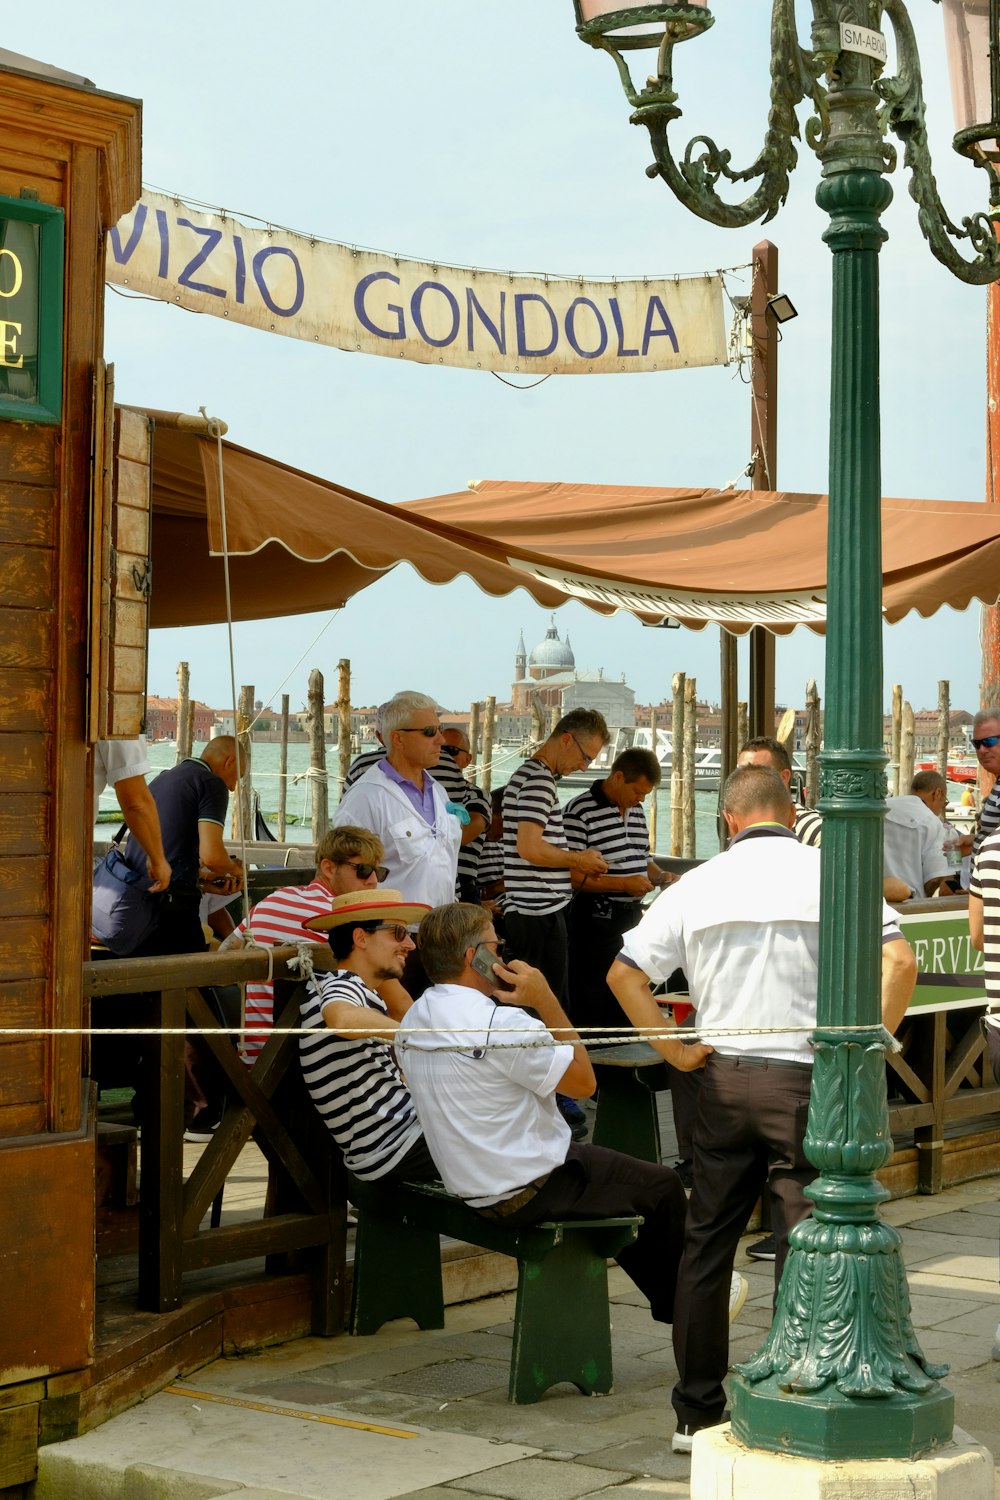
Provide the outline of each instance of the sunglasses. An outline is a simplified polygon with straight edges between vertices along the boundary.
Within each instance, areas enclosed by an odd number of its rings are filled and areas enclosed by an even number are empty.
[[[395,942],[400,943],[410,935],[408,929],[404,924],[398,923],[380,923],[372,930],[379,931],[386,931],[391,933]]]
[[[980,738],[972,738],[972,746],[977,750],[981,748],[995,748],[1000,741],[1000,735],[991,735]]]
[[[341,863],[353,869],[362,881],[368,880],[373,872],[376,874],[377,882],[382,883],[387,877],[390,869],[384,865],[377,865],[365,862],[356,862],[348,860]]]
[[[429,739],[441,734],[440,725],[428,725],[420,727],[402,727],[396,732],[411,733],[418,733]]]

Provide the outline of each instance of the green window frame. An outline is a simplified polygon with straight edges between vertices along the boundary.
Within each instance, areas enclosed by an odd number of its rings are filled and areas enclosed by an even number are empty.
[[[61,420],[62,387],[64,210],[32,199],[0,197],[0,419],[55,424]],[[37,258],[30,269],[36,287],[25,286],[25,268],[8,244],[8,225],[37,225]],[[30,347],[30,328],[25,321],[34,317],[34,354],[20,354],[21,366],[12,365],[7,356],[15,352],[19,338]]]

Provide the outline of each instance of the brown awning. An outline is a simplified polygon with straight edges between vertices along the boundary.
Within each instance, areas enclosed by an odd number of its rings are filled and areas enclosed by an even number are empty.
[[[715,621],[739,633],[758,623],[784,634],[801,622],[822,631],[825,614],[826,496],[809,494],[487,481],[457,493],[395,506],[380,502],[223,441],[226,547],[229,551],[234,619],[268,618],[337,607],[400,562],[408,562],[430,583],[446,583],[464,573],[494,596],[523,586],[546,608],[574,598],[607,615],[622,607],[650,622],[669,617],[696,628]],[[155,413],[154,482],[152,625],[200,625],[224,620],[223,527],[215,441],[169,425],[170,416]],[[945,604],[961,610],[974,600],[993,604],[1000,593],[1000,508],[967,502],[883,499],[883,611],[891,622],[915,610],[926,617]]]

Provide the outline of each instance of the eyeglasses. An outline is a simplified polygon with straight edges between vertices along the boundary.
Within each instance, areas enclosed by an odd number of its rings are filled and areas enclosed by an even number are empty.
[[[409,733],[418,733],[429,739],[435,737],[441,733],[440,725],[428,725],[419,727],[402,727],[396,732]]]
[[[380,923],[372,930],[377,931],[387,931],[391,933],[395,942],[400,943],[404,941],[409,935],[408,929],[405,925],[398,923]]]
[[[354,870],[360,880],[364,881],[368,880],[374,871],[378,883],[384,882],[389,873],[389,868],[384,865],[376,865],[371,863],[346,860],[339,863]]]
[[[981,748],[995,748],[1000,742],[1000,735],[991,735],[980,738],[972,738],[972,745],[977,751]]]
[[[595,757],[586,753],[576,735],[570,732],[570,736],[583,760],[585,766],[589,766]]]
[[[483,940],[480,946],[487,946],[495,949],[498,960],[504,960],[505,944],[503,940],[499,939],[493,940]]]

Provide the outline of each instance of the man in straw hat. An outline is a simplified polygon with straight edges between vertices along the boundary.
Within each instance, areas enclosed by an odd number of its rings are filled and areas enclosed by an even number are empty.
[[[329,911],[304,922],[309,931],[325,932],[339,967],[337,972],[313,975],[301,1011],[300,1061],[304,1080],[315,1106],[342,1151],[347,1168],[361,1179],[384,1180],[437,1177],[437,1170],[426,1145],[413,1102],[397,1068],[389,1045],[397,1026],[375,986],[401,977],[407,956],[415,947],[408,930],[431,909],[425,904],[405,901],[397,889],[374,888],[347,892],[333,897]]]

